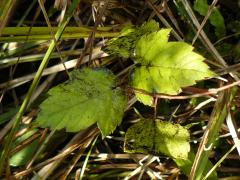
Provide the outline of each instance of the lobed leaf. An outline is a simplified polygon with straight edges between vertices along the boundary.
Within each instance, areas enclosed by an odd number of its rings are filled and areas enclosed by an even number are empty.
[[[121,122],[126,104],[126,98],[123,94],[120,88],[116,87],[115,77],[111,72],[103,69],[98,69],[94,70],[86,68],[80,71],[76,70],[71,73],[71,79],[66,83],[61,84],[53,88],[49,92],[49,97],[40,105],[41,111],[36,121],[39,126],[59,130],[65,128],[67,132],[76,132],[84,129],[96,123],[101,131],[102,135],[105,136],[114,131],[116,127]]]
[[[151,93],[162,93],[166,94],[175,95],[181,92],[181,87],[189,86],[195,84],[195,81],[203,79],[206,77],[210,77],[214,76],[214,72],[210,71],[208,66],[203,62],[204,58],[200,55],[192,51],[194,47],[183,42],[168,42],[168,37],[171,29],[162,29],[162,30],[155,32],[142,36],[140,40],[136,44],[136,55],[135,59],[137,63],[132,75],[132,86],[137,89],[141,89],[147,91]],[[152,105],[154,99],[150,96],[139,92],[136,92],[137,99],[146,105]]]
[[[110,54],[113,55],[122,57],[127,58],[131,57],[134,51],[136,44],[137,41],[142,35],[157,31],[158,29],[159,31],[159,25],[156,21],[152,20],[150,20],[150,21],[143,24],[142,26],[134,28],[135,27],[131,26],[126,27],[121,31],[119,36],[108,41],[107,46],[104,50]]]

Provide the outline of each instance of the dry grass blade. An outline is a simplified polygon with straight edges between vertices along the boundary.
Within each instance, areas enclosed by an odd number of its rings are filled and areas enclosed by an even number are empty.
[[[236,121],[235,123],[233,118],[232,120],[232,116],[229,108],[228,110],[228,114],[226,120],[227,125],[230,133],[232,137],[237,150],[240,157],[240,139],[239,141],[236,125]]]
[[[205,176],[203,179],[204,180],[206,180],[217,167],[220,166],[220,165],[227,157],[236,147],[236,143],[221,159],[213,166],[211,170],[209,170],[209,171]]]
[[[183,41],[183,40],[179,35],[174,29],[175,28],[171,28],[171,26],[168,22],[161,14],[158,9],[158,8],[155,7],[153,2],[151,1],[153,0],[147,0],[147,2],[149,6],[150,7],[151,7],[158,17],[162,22],[165,26],[172,29],[172,32],[175,38],[179,41]]]
[[[38,0],[39,2],[40,7],[43,13],[45,20],[47,23],[48,27],[50,31],[51,36],[53,40],[56,45],[57,52],[60,58],[62,64],[64,68],[66,73],[67,73],[68,77],[70,77],[69,73],[64,63],[63,56],[62,58],[61,52],[58,46],[57,41],[54,35],[50,21],[45,8],[44,6],[44,2],[42,0]]]
[[[93,30],[90,32],[86,43],[84,46],[83,52],[82,53],[79,58],[78,62],[76,64],[76,68],[79,68],[82,62],[83,58],[85,55],[88,49],[90,51],[89,56],[89,62],[90,62],[92,58],[91,59],[93,47],[93,42],[95,38],[95,35],[97,28],[101,22],[101,19],[103,15],[106,8],[107,8],[108,2],[110,0],[106,0],[105,2],[99,2],[100,10],[99,10],[97,18],[95,22]],[[103,3],[103,5],[101,4]]]
[[[128,180],[132,178],[138,174],[140,173],[140,178],[141,176],[141,171],[145,170],[147,167],[149,165],[153,162],[158,159],[158,157],[150,156],[145,156],[140,162],[139,160],[139,164],[140,166],[133,171],[127,176],[123,179],[126,180]],[[151,171],[149,176],[151,177],[152,175]],[[144,161],[146,160],[146,162],[145,163],[141,163]],[[147,172],[149,173],[148,169]]]
[[[17,1],[18,0],[4,0],[0,2],[0,8],[1,6],[0,11],[0,36],[2,35],[2,31],[6,25],[8,21],[9,17],[10,18],[12,11],[13,10],[15,5]]]
[[[239,6],[237,1],[217,0],[197,0],[189,1],[185,0],[163,1],[149,0],[130,1],[116,0],[56,0],[52,1],[40,0],[29,1],[5,0],[0,1],[0,72],[0,141],[5,143],[12,142],[13,146],[5,148],[9,152],[4,155],[3,146],[0,147],[0,153],[7,163],[0,162],[0,166],[4,167],[1,179],[91,179],[97,180],[104,179],[189,179],[195,180],[212,178],[226,180],[239,179],[240,172],[239,163],[240,145],[239,136],[240,128],[237,119],[240,115],[240,100],[237,86],[240,85],[238,74],[240,68],[239,57]],[[116,83],[109,90],[120,90],[125,96],[127,102],[121,110],[124,114],[111,132],[105,134],[103,139],[97,137],[103,132],[99,124],[91,124],[81,131],[67,132],[67,129],[54,130],[54,119],[64,119],[56,123],[64,124],[64,120],[75,128],[84,116],[89,117],[79,126],[83,127],[94,118],[91,114],[96,115],[96,119],[101,119],[102,124],[110,127],[112,122],[106,123],[106,119],[118,111],[110,112],[114,109],[121,109],[114,104],[108,103],[110,99],[117,103],[118,97],[114,95],[101,97],[102,103],[94,95],[93,102],[88,103],[84,101],[73,103],[68,89],[62,88],[67,93],[58,95],[56,101],[49,103],[49,107],[45,109],[41,106],[53,96],[55,87],[60,87],[73,82],[66,76],[66,71],[81,71],[85,68],[97,71],[109,72]],[[190,86],[181,87],[181,94],[177,92],[173,95],[157,92],[176,81],[190,80],[198,75],[191,72],[183,77],[184,73],[172,72],[180,75],[179,80],[170,77],[167,71],[159,71],[156,75],[153,67],[146,64],[147,73],[141,70],[142,77],[136,78],[136,69],[143,64],[144,60],[151,56],[161,59],[177,56],[187,49],[181,45],[188,44],[193,48],[193,52],[206,58],[203,62],[217,75],[212,78],[203,77]],[[146,123],[137,128],[129,144],[129,150],[126,149],[126,137],[131,127],[145,118],[184,127],[191,137],[185,142],[192,148],[176,148],[175,152],[182,150],[191,149],[189,153],[178,161],[172,156],[163,151],[156,151],[159,138],[152,128],[140,138],[140,142],[144,142],[140,149],[134,146],[139,133],[148,128]],[[174,51],[175,46],[171,46],[168,51],[164,47],[161,51],[166,52],[162,58],[158,55],[160,51],[156,46],[164,38],[158,38],[150,35],[170,28],[169,44],[175,43],[180,45],[181,52]],[[81,99],[80,89],[87,89],[87,100],[92,94],[92,89],[98,91],[105,82],[98,82],[98,78],[93,75],[94,83],[93,87],[86,88],[84,83],[71,90],[77,95],[72,99]],[[143,87],[135,87],[132,82],[135,77],[142,85],[146,78],[146,84],[162,83],[162,87],[147,90]],[[143,104],[136,98],[136,94],[151,96],[153,106],[149,107]],[[18,127],[11,131],[14,124],[19,106],[23,102],[24,106],[18,115]],[[46,113],[43,125],[38,125],[38,119],[42,113]],[[62,105],[52,113],[47,113],[48,109],[55,109],[60,101]],[[107,49],[114,40],[112,51],[119,51],[117,55]],[[194,60],[187,63],[186,55],[180,65],[191,64]],[[160,140],[161,148],[171,140]],[[104,110],[105,105],[109,105],[104,115],[100,115]],[[84,76],[75,81],[85,82]],[[174,133],[174,140],[180,142],[182,138],[178,139]],[[146,53],[140,54],[139,45]],[[148,78],[148,74],[154,74],[154,79]],[[167,128],[158,128],[167,130],[167,134],[172,130]],[[199,71],[202,67],[198,65],[195,72]],[[37,69],[42,62],[41,71]],[[15,157],[22,159],[17,162]],[[30,84],[33,79],[34,87]],[[195,149],[199,149],[196,156]],[[125,53],[130,56],[121,56]],[[94,113],[87,111],[93,109]],[[59,25],[65,23],[64,27]]]
[[[0,84],[0,89],[3,89],[7,87],[7,89],[11,89],[19,86],[25,83],[30,81],[31,80],[35,77],[36,73],[32,73],[32,74],[27,75],[23,77],[19,77],[10,81]],[[45,69],[43,72],[42,76],[44,76],[55,73],[60,72],[65,70],[65,69],[61,62],[60,64],[55,65]],[[92,59],[96,59],[98,58],[105,57],[108,55],[101,51],[100,52],[100,48],[95,48],[93,52]],[[66,68],[69,69],[71,69],[75,67],[78,59],[72,59],[74,60],[70,60],[64,63]],[[84,57],[82,61],[82,64],[89,62],[89,55],[88,55]]]
[[[22,117],[24,113],[27,108],[32,95],[36,88],[39,82],[43,71],[47,65],[51,54],[54,51],[56,43],[53,41],[52,42],[38,70],[34,79],[22,104],[16,116],[16,119],[11,130],[6,143],[5,144],[3,152],[1,154],[0,162],[1,160],[0,167],[0,174],[2,174],[3,166],[5,161],[8,157],[9,156],[9,152],[11,148],[14,134],[15,134],[21,122]],[[61,25],[55,37],[58,41],[64,29],[68,23],[69,22],[74,10],[75,10],[74,5],[76,6],[76,2],[78,2],[79,1],[75,1],[72,6],[69,13],[68,17],[66,19]]]
[[[90,155],[92,152],[92,150],[98,138],[97,136],[94,141],[93,139],[92,145],[84,161],[81,171],[80,176],[80,180],[82,180],[84,176],[84,175],[87,165]]]
[[[205,42],[205,44],[204,44],[207,48],[207,49],[211,51],[214,56],[219,63],[224,66],[227,67],[227,64],[213,45],[207,36],[204,31],[200,31],[200,35],[201,35]],[[199,29],[200,29],[200,25],[201,26],[198,21],[190,5],[189,6],[189,2],[185,0],[181,0],[181,1],[184,5],[188,14],[196,28]]]
[[[202,174],[205,168],[206,162],[208,160],[210,152],[213,147],[220,129],[223,122],[227,116],[227,108],[230,106],[231,102],[235,95],[237,89],[236,88],[232,88],[227,90],[220,93],[216,102],[207,127],[205,131],[201,142],[199,146],[198,151],[196,155],[189,179],[194,180],[202,179],[201,178]]]
[[[80,147],[82,148],[80,149],[86,149],[90,144],[95,137],[99,135],[99,131],[96,127],[92,127],[75,135],[71,141],[70,141],[59,155],[63,154],[65,155],[55,161],[50,163],[45,166],[39,171],[35,177],[33,177],[33,180],[38,179],[40,176],[41,178],[42,179],[47,179],[60,164],[63,159],[67,157],[65,156],[68,155],[76,149]],[[19,175],[18,176],[19,178]]]

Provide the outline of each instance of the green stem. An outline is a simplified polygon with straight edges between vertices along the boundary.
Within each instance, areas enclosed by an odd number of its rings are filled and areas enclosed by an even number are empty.
[[[89,151],[85,159],[81,170],[80,177],[79,179],[82,180],[84,175],[85,170],[87,166],[88,160],[91,154],[92,150],[95,145],[96,142],[98,138],[98,135],[93,142]]]
[[[4,164],[4,161],[8,158],[9,154],[13,141],[13,137],[17,130],[19,126],[23,115],[28,105],[30,99],[39,82],[44,69],[47,65],[50,58],[51,53],[55,50],[56,45],[54,40],[52,40],[50,45],[43,59],[30,87],[24,100],[16,116],[16,119],[14,124],[8,136],[3,150],[1,154],[0,161],[0,176],[1,176]],[[66,26],[70,20],[74,11],[75,8],[72,7],[77,7],[77,5],[79,2],[79,0],[74,0],[72,3],[71,7],[70,5],[70,13],[60,26],[57,31],[55,37],[57,42],[59,40]]]
[[[66,33],[62,34],[61,38],[60,38],[61,40],[66,39],[72,39],[87,38],[89,36],[89,32],[84,32],[78,33],[78,32],[76,33]],[[3,42],[14,42],[25,41],[27,36],[26,35],[22,35],[20,36],[14,36],[0,37],[0,41]],[[28,37],[28,41],[48,40],[50,40],[52,39],[51,34],[41,34],[37,35],[29,35]],[[97,31],[95,37],[97,38],[101,38],[105,37],[106,38],[111,37],[115,37],[120,34],[118,33],[120,32],[111,32]]]
[[[29,30],[31,27],[5,27],[2,32],[2,36],[21,35],[28,35]],[[88,33],[92,31],[93,29],[93,27],[86,26],[82,26],[80,27],[66,27],[63,32],[62,34],[64,35],[66,33]],[[32,27],[31,31],[30,35],[49,35],[50,33],[50,31],[48,27]],[[96,32],[108,32],[113,30],[113,27],[109,26],[107,27],[98,27]],[[58,30],[58,27],[52,27],[52,30],[55,34]]]
[[[4,0],[0,1],[0,37],[2,34],[3,28],[4,28],[8,20],[9,16],[10,13],[14,6],[16,2],[16,0]]]
[[[227,157],[237,146],[237,144],[234,144],[232,148],[229,150],[227,152],[216,164],[212,167],[202,180],[206,180],[209,176],[210,178],[210,176],[217,168],[217,167],[221,166],[220,165]]]
[[[232,88],[227,90],[220,93],[213,109],[210,120],[203,136],[203,140],[202,140],[197,153],[196,156],[195,160],[192,167],[191,173],[189,179],[192,180],[200,180],[206,167],[207,162],[211,151],[216,141],[217,136],[221,128],[222,124],[225,119],[227,115],[227,108],[231,106],[230,105],[237,91],[237,90],[236,86]]]

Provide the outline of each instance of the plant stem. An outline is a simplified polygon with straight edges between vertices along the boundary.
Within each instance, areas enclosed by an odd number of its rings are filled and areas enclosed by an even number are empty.
[[[0,161],[0,176],[1,176],[4,164],[4,161],[8,158],[10,149],[11,149],[12,144],[14,135],[16,132],[19,126],[23,115],[28,105],[30,99],[39,82],[43,71],[47,65],[50,58],[51,53],[55,50],[56,46],[56,44],[54,40],[52,40],[50,45],[40,65],[31,85],[23,102],[16,116],[15,122],[8,136],[3,150],[1,154]],[[74,10],[79,2],[79,0],[74,0],[71,5],[70,8],[71,13],[69,14],[60,26],[57,31],[55,35],[56,40],[57,42],[60,38],[66,26],[70,20]]]
[[[192,180],[197,180],[201,179],[205,168],[206,168],[206,164],[208,160],[210,152],[213,147],[222,124],[225,119],[227,115],[227,108],[230,107],[231,102],[233,99],[237,91],[237,88],[233,87],[233,88],[227,90],[219,93],[219,96],[216,102],[210,118],[210,120],[204,134],[195,159],[192,167],[189,179]]]
[[[46,40],[51,40],[52,38],[51,34],[49,31],[48,27],[32,27],[31,33],[32,34],[28,35],[28,31],[30,27],[5,27],[2,33],[3,36],[0,39],[1,42],[13,42],[24,41],[26,38],[27,35],[29,41]],[[66,28],[62,34],[61,39],[75,39],[88,37],[93,28],[91,27],[66,27]],[[120,33],[112,31],[113,27],[98,27],[96,31],[95,37],[99,38],[106,37],[116,37]],[[56,33],[58,28],[56,27],[52,27],[52,32]]]

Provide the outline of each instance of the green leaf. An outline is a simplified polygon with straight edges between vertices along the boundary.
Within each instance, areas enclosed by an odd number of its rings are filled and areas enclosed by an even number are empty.
[[[173,124],[169,122],[166,122],[159,120],[144,119],[130,127],[126,133],[125,139],[124,150],[127,152],[141,153],[150,154],[148,153],[157,154],[162,153],[166,155],[175,159],[188,159],[188,154],[190,150],[190,146],[189,141],[190,136],[188,130],[178,124]]]
[[[190,135],[187,128],[183,127],[178,124],[173,124],[169,122],[165,122],[160,120],[157,120],[145,119],[138,122],[129,128],[126,133],[124,145],[124,151],[126,152],[150,154],[157,154],[161,153],[166,155],[172,158],[180,169],[182,170],[185,175],[189,176],[195,157],[194,151],[190,151],[190,142],[189,144]],[[203,175],[206,175],[212,167],[212,163],[208,160],[206,164]],[[212,175],[208,178],[211,180],[217,180],[217,174],[215,170]]]
[[[39,146],[39,140],[36,140],[34,141],[26,147],[21,150],[15,154],[10,158],[10,165],[16,167],[24,165],[30,161],[34,155],[34,154]]]
[[[13,107],[11,108],[6,112],[0,115],[0,125],[1,125],[6,122],[10,120],[15,115],[19,109],[19,107]]]
[[[80,71],[76,70],[71,73],[71,80],[65,83],[59,85],[53,88],[48,92],[49,96],[41,105],[41,111],[37,119],[37,124],[43,127],[49,127],[58,130],[65,128],[67,132],[77,132],[86,128],[96,123],[101,131],[102,135],[105,136],[114,131],[117,125],[121,123],[122,118],[126,104],[126,98],[123,94],[120,88],[116,87],[115,76],[110,71],[103,69],[99,69],[93,70],[89,68],[86,68]]]
[[[195,153],[192,151],[190,151],[188,155],[188,159],[174,159],[174,160],[178,167],[182,170],[185,175],[189,176],[191,171],[191,169],[193,165],[195,157]],[[209,159],[206,163],[204,171],[202,177],[204,177],[213,166],[210,160]],[[215,170],[208,178],[208,180],[216,180],[219,178],[217,177],[217,173]]]
[[[215,7],[214,7],[209,18],[210,24],[214,26],[215,28],[215,32],[216,36],[220,38],[221,37],[225,36],[226,32],[226,29],[224,19],[219,10]],[[194,4],[194,10],[196,10],[200,15],[205,16],[206,16],[208,11],[209,7],[207,0],[196,0]]]
[[[137,63],[132,75],[132,86],[137,89],[141,89],[151,93],[162,93],[166,94],[175,95],[181,92],[181,87],[189,86],[195,84],[195,81],[203,79],[206,77],[210,77],[214,76],[214,72],[210,71],[208,66],[203,62],[204,58],[200,55],[192,51],[194,47],[183,42],[168,42],[168,37],[171,29],[162,29],[162,30],[145,35],[136,43],[136,56],[135,58]],[[138,100],[145,104],[151,106],[153,103],[153,98],[150,96],[136,91],[136,96]]]
[[[9,161],[10,165],[16,167],[24,165],[30,161],[34,155],[34,154],[39,146],[39,139],[37,139],[35,140],[27,146],[22,149],[18,152],[13,155],[10,159]],[[22,136],[20,137],[15,141],[15,145],[18,145],[30,137],[35,133],[36,133],[37,129],[32,129],[34,130],[29,131]]]
[[[121,31],[119,36],[108,41],[107,46],[104,50],[105,51],[110,54],[116,56],[127,58],[131,57],[134,51],[136,44],[136,42],[142,35],[157,31],[158,29],[159,31],[159,25],[156,21],[152,20],[151,20],[148,22],[144,23],[141,27],[137,27],[135,28],[132,26],[125,27],[122,31]]]

